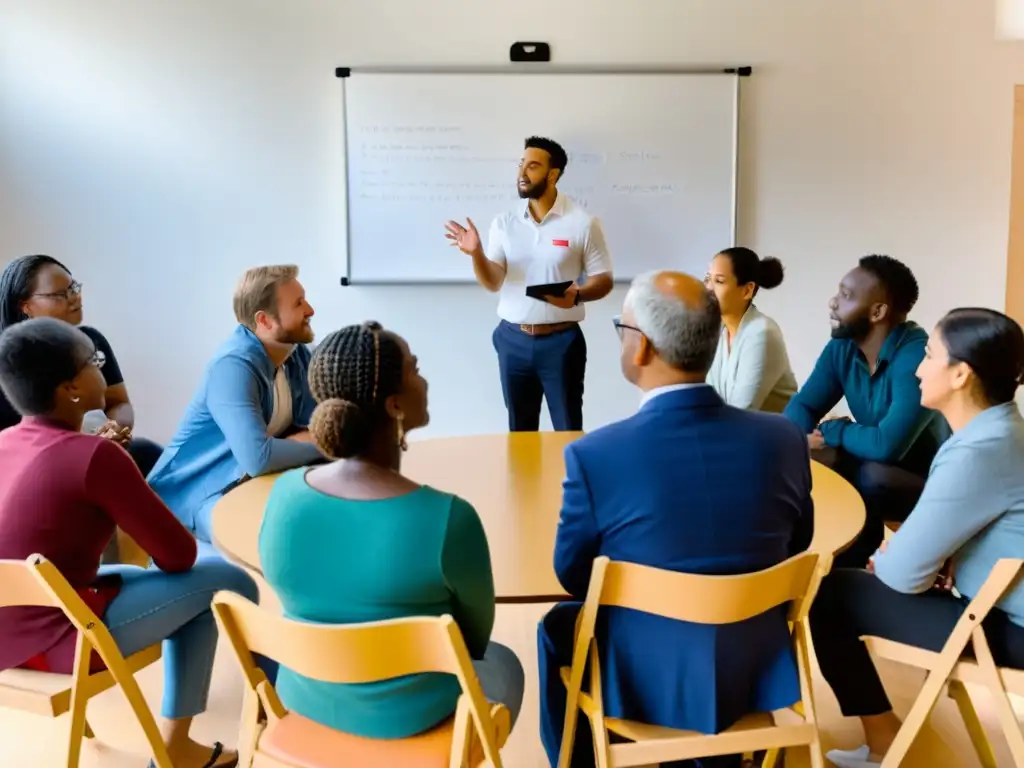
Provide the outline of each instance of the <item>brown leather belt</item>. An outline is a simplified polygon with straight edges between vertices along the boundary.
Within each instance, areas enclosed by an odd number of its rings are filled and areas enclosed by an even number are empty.
[[[522,332],[532,336],[540,336],[547,335],[572,328],[579,324],[574,321],[544,324],[519,324],[518,327]]]

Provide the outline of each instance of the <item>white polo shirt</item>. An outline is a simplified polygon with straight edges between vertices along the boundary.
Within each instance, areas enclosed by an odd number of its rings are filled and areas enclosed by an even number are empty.
[[[538,224],[529,211],[529,200],[525,200],[515,209],[497,217],[491,224],[486,253],[489,259],[506,267],[506,276],[499,292],[498,317],[514,324],[547,324],[583,320],[585,316],[584,304],[566,310],[525,295],[526,286],[579,280],[584,273],[589,276],[612,271],[612,264],[600,222],[563,194],[558,194],[552,208]]]

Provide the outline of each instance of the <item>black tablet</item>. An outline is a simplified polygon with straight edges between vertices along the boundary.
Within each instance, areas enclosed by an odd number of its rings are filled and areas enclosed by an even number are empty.
[[[572,280],[563,282],[527,286],[525,291],[527,296],[540,300],[547,296],[552,296],[559,297],[564,296],[568,288],[572,285]]]

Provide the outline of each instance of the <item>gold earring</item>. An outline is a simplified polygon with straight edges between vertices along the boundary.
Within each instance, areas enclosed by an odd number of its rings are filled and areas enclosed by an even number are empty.
[[[405,430],[403,424],[404,414],[400,412],[396,417],[396,443],[402,451],[406,451],[408,447],[405,437]]]

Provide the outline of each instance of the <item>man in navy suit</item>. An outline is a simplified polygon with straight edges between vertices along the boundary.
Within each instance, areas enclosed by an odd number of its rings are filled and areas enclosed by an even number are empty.
[[[573,600],[584,601],[594,559],[599,556],[680,572],[721,575],[754,572],[774,565],[808,548],[814,531],[809,451],[804,431],[782,416],[728,407],[705,381],[719,338],[722,317],[715,299],[696,278],[678,272],[659,272],[636,278],[614,325],[622,341],[622,371],[644,394],[636,415],[591,433],[566,447],[563,503],[554,556],[556,575]],[[782,709],[799,700],[799,686],[784,607],[742,622],[723,626],[690,624],[625,609],[600,609],[596,633],[600,651],[606,716],[707,733],[721,732],[749,712]],[[567,699],[558,669],[571,663],[575,622],[581,602],[559,604],[541,621],[538,631],[540,664],[542,740],[552,765],[556,765]],[[581,714],[572,765],[594,765],[590,728]],[[701,766],[738,765],[739,757],[696,762]]]

